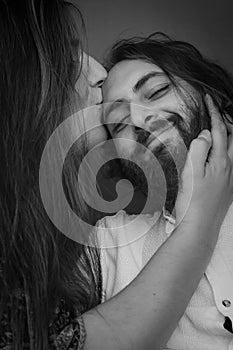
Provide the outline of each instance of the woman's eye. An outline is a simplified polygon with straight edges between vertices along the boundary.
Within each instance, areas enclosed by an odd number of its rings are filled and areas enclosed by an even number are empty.
[[[167,91],[170,85],[168,84],[159,89],[155,91],[151,94],[148,97],[149,101],[150,100],[154,98],[159,98],[163,96]]]

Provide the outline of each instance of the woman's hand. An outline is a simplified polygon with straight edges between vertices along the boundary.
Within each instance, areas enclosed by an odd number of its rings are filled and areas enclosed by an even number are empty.
[[[177,223],[178,225],[183,218],[186,222],[197,215],[197,219],[202,220],[211,221],[219,227],[221,224],[233,199],[233,143],[231,135],[227,138],[227,130],[220,114],[214,105],[211,98],[207,95],[206,101],[211,119],[211,133],[207,130],[203,130],[196,139],[192,141],[184,169],[182,175],[182,184],[180,193],[179,193],[176,205]]]

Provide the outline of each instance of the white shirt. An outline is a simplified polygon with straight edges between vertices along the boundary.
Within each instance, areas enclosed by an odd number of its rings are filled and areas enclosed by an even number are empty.
[[[181,350],[233,350],[233,334],[224,328],[225,317],[229,317],[233,322],[233,204],[229,210],[223,222],[216,247],[211,261],[175,331],[169,341],[166,349]],[[154,216],[148,215],[133,215],[129,216],[123,210],[114,216],[110,216],[100,220],[97,226],[97,234],[101,246],[106,248],[101,249],[101,262],[103,281],[103,302],[116,294],[131,282],[137,275],[152,255],[169,236],[174,228],[174,222],[170,217],[159,215],[157,212]]]

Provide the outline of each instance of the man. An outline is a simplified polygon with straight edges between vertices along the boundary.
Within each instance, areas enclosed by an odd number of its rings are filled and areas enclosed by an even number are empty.
[[[186,43],[170,41],[163,37],[162,39],[133,40],[114,46],[112,52],[112,56],[109,60],[109,76],[103,88],[104,96],[104,102],[109,102],[105,109],[105,122],[112,125],[108,127],[112,137],[116,139],[115,144],[120,156],[130,156],[132,162],[122,161],[122,165],[126,176],[134,183],[136,170],[133,162],[135,158],[140,159],[141,163],[149,164],[148,154],[140,155],[143,151],[138,149],[139,144],[146,146],[155,154],[164,170],[168,187],[167,208],[172,212],[177,190],[178,180],[177,176],[184,164],[185,152],[184,144],[188,148],[192,139],[196,137],[202,128],[210,128],[210,119],[207,113],[204,97],[207,92],[213,97],[222,114],[227,113],[232,109],[233,87],[231,78],[225,71],[215,64],[203,59],[195,48]],[[118,138],[123,138],[136,141],[137,147],[126,141]],[[136,176],[137,184],[139,180],[142,188],[146,182]],[[150,141],[159,136],[160,141],[156,145]],[[228,110],[224,109],[228,104]]]
[[[113,47],[108,65],[109,75],[103,87],[105,107],[104,120],[114,141],[122,163],[124,175],[140,186],[144,192],[151,189],[144,186],[145,178],[141,177],[138,166],[146,170],[146,180],[153,178],[154,184],[158,182],[158,167],[150,168],[155,155],[165,175],[167,188],[165,207],[168,212],[164,211],[163,192],[159,204],[163,210],[162,218],[158,212],[153,216],[144,216],[141,225],[133,225],[134,217],[119,213],[107,222],[105,218],[99,228],[108,227],[110,239],[115,246],[120,246],[119,235],[115,235],[114,229],[124,236],[140,238],[134,244],[105,252],[106,265],[103,269],[103,285],[105,292],[105,297],[109,298],[120,291],[133,279],[155,251],[170,235],[174,227],[174,208],[182,169],[190,143],[202,129],[211,127],[206,100],[206,94],[211,96],[218,110],[224,118],[230,133],[233,114],[233,81],[230,75],[218,65],[206,59],[192,46],[186,43],[171,40],[163,35],[156,36],[145,39],[135,39],[122,41]],[[192,349],[215,350],[233,348],[232,334],[233,306],[233,228],[232,224],[233,207],[231,207],[222,226],[219,239],[213,258],[176,330],[168,343],[168,349]],[[158,186],[154,188],[152,197],[156,199],[155,191],[160,189],[161,181]],[[144,238],[140,237],[140,231],[150,231]],[[110,282],[107,276],[113,276]]]

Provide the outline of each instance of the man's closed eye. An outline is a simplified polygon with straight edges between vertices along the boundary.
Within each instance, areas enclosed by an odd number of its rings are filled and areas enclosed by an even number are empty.
[[[168,90],[170,86],[170,84],[168,84],[159,89],[153,92],[149,95],[148,94],[148,98],[147,96],[148,100],[157,99],[163,96]]]

